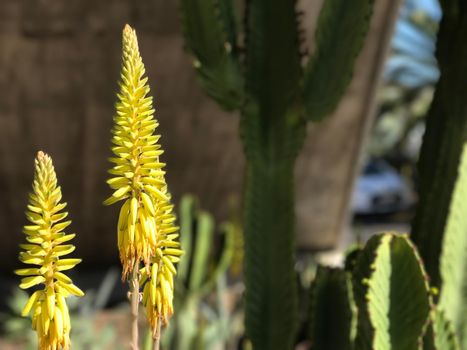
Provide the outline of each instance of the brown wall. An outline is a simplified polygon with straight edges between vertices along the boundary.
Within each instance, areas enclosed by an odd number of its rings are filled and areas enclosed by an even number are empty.
[[[202,93],[193,73],[190,59],[184,52],[178,24],[177,4],[175,0],[130,1],[118,0],[103,1],[53,0],[0,0],[0,232],[0,255],[6,262],[0,268],[9,269],[16,264],[17,244],[23,240],[21,226],[26,222],[23,214],[33,174],[33,159],[36,151],[42,149],[53,157],[73,223],[72,227],[78,234],[76,255],[84,258],[88,264],[115,261],[116,253],[114,229],[117,207],[105,208],[101,204],[110,191],[105,184],[111,125],[120,61],[120,39],[122,26],[128,22],[136,28],[155,100],[165,154],[163,158],[168,164],[168,180],[176,199],[188,191],[201,196],[203,207],[215,212],[218,218],[226,218],[228,198],[240,196],[243,173],[243,157],[237,135],[238,117],[224,113]],[[380,40],[388,33],[382,17],[391,1],[381,1],[374,25],[348,98],[352,107],[341,108],[335,117],[318,128],[313,126],[298,166],[298,225],[301,239],[305,247],[316,249],[333,246],[344,222],[358,152],[368,114],[369,92],[376,84],[381,50]],[[319,8],[319,2],[307,0],[301,4],[305,9]],[[318,11],[314,11],[306,23],[312,23]]]
[[[0,128],[0,233],[3,238],[0,248],[0,255],[8,261],[17,259],[17,245],[22,239],[21,226],[25,223],[24,210],[33,175],[33,157],[40,148],[53,157],[64,196],[73,221],[72,230],[78,231],[76,256],[83,256],[88,263],[106,262],[116,257],[114,228],[116,217],[116,207],[104,208],[101,203],[110,192],[106,184],[110,141],[110,131],[120,66],[121,31],[125,23],[130,23],[137,29],[141,48],[155,100],[165,154],[163,160],[168,163],[168,180],[176,199],[183,193],[190,192],[203,196],[203,203],[212,209],[232,191],[237,192],[241,187],[242,154],[236,135],[237,119],[222,113],[200,90],[194,76],[189,57],[183,53],[183,42],[179,32],[176,2],[172,0],[141,1],[1,0],[0,6]]]

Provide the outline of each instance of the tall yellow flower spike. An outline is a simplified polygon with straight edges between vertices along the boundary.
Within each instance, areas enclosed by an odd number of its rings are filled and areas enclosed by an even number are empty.
[[[21,281],[20,288],[25,289],[41,284],[45,287],[36,291],[31,295],[21,314],[25,317],[32,313],[32,327],[37,333],[39,341],[39,349],[48,350],[69,349],[70,345],[69,335],[71,327],[69,314],[65,299],[68,295],[84,296],[83,292],[73,284],[71,279],[61,271],[69,270],[79,263],[82,259],[63,259],[62,257],[74,251],[75,247],[70,244],[62,244],[74,238],[76,234],[67,234],[63,231],[72,221],[63,221],[69,213],[61,211],[65,208],[66,203],[59,203],[62,197],[61,190],[57,185],[57,180],[51,158],[42,152],[38,152],[35,162],[35,174],[33,184],[33,192],[29,196],[29,203],[26,213],[27,219],[33,224],[24,226],[24,231],[28,243],[19,245],[24,251],[19,254],[20,261],[26,264],[36,265],[34,267],[15,270],[16,275],[24,276]]]
[[[178,229],[175,225],[175,217],[173,207],[170,203],[171,197],[165,181],[164,163],[161,163],[159,157],[163,152],[158,142],[160,136],[155,134],[158,123],[155,119],[152,104],[152,97],[148,95],[150,91],[145,74],[145,69],[139,51],[136,32],[127,24],[123,31],[123,46],[121,78],[113,130],[112,149],[115,157],[109,159],[115,166],[108,172],[114,176],[106,182],[116,191],[104,203],[108,205],[125,200],[120,210],[117,230],[120,259],[123,266],[122,278],[127,279],[129,274],[143,262],[146,276],[155,270],[152,291],[156,293],[150,308],[145,304],[149,320],[162,318],[165,323],[172,313],[173,276],[176,272],[174,265],[182,254],[178,240]],[[156,306],[159,299],[160,308]]]

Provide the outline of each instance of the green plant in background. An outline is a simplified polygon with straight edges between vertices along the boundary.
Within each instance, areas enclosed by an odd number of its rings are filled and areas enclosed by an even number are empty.
[[[7,300],[8,312],[0,312],[0,320],[3,325],[3,328],[6,334],[6,339],[10,340],[25,350],[33,350],[37,349],[37,336],[35,332],[31,327],[30,320],[25,318],[21,315],[24,307],[30,297],[28,293],[19,288],[17,288]]]
[[[111,349],[120,350],[128,348],[122,344],[114,322],[108,320],[104,323],[99,320],[99,316],[105,315],[104,309],[110,298],[111,294],[119,280],[120,271],[117,268],[113,267],[107,271],[98,288],[87,290],[85,298],[79,299],[71,299],[70,306],[71,318],[75,325],[72,332],[73,340],[73,349],[80,349],[92,350]]]
[[[374,236],[367,244],[364,250],[360,253],[353,271],[353,284],[355,299],[358,309],[358,322],[356,342],[356,349],[396,349],[401,350],[418,349],[429,315],[431,303],[428,279],[421,261],[415,248],[406,235],[390,234]]]
[[[320,267],[312,286],[312,300],[310,336],[313,349],[404,350],[459,350],[457,339],[450,321],[444,317],[442,309],[434,304],[428,278],[415,246],[405,234],[386,233],[376,235],[370,239],[362,250],[357,250],[353,259],[355,264],[349,264],[350,270]]]
[[[363,249],[356,249],[349,254],[345,270],[320,268],[312,288],[312,323],[310,336],[314,349],[338,348],[325,346],[321,344],[339,344],[339,349],[445,350],[457,350],[467,348],[467,317],[466,313],[467,265],[465,255],[467,248],[467,207],[465,201],[467,193],[467,142],[463,150],[453,194],[450,203],[449,214],[443,237],[440,260],[441,289],[439,290],[424,269],[424,265],[418,254],[414,244],[409,241],[408,236],[390,233],[377,235],[370,239]],[[351,278],[354,298],[358,309],[356,342],[349,346],[352,324],[356,317],[348,298],[352,298],[352,294],[348,293],[346,275]],[[333,332],[336,328],[341,331]]]
[[[223,224],[220,228],[221,235],[216,235],[214,222],[210,214],[199,209],[196,200],[191,196],[184,196],[180,202],[181,244],[186,254],[179,266],[176,281],[177,291],[175,295],[174,304],[177,311],[170,325],[164,335],[163,342],[164,348],[174,350],[207,349],[226,348],[226,344],[232,339],[234,318],[229,310],[226,299],[228,292],[226,284],[226,275],[231,263],[234,252],[234,229],[231,223]]]
[[[29,203],[27,207],[26,216],[31,224],[23,227],[28,243],[19,245],[24,251],[19,254],[20,261],[26,264],[36,266],[15,270],[16,275],[23,276],[19,288],[26,289],[43,284],[43,288],[35,290],[29,298],[20,315],[24,317],[32,313],[32,327],[37,333],[39,349],[47,350],[70,349],[70,335],[71,326],[68,308],[65,299],[71,295],[80,296],[84,294],[63,271],[69,270],[79,263],[81,259],[62,258],[75,250],[75,246],[71,244],[64,244],[74,238],[76,234],[65,234],[64,229],[70,225],[72,221],[63,221],[69,214],[63,211],[67,203],[61,203],[62,196],[61,189],[57,184],[57,177],[50,157],[42,152],[38,152],[35,162],[35,169],[33,185],[33,191],[29,196]]]
[[[155,133],[158,123],[155,117],[144,65],[139,50],[136,32],[127,24],[123,31],[123,46],[120,88],[112,132],[112,150],[115,156],[109,160],[115,165],[109,172],[112,176],[107,182],[115,192],[104,203],[109,205],[121,201],[125,201],[120,210],[117,228],[119,253],[123,267],[122,278],[129,281],[130,291],[132,323],[132,349],[138,349],[138,311],[140,300],[140,286],[143,287],[143,304],[157,344],[160,337],[161,325],[167,325],[168,320],[173,313],[173,276],[177,273],[174,264],[178,262],[182,253],[179,247],[178,236],[171,198],[165,180],[164,164],[160,160],[160,156],[163,152],[158,141],[160,136]],[[141,263],[144,267],[140,272]]]
[[[461,343],[462,348],[466,348],[467,344],[467,276],[467,259],[466,255],[467,249],[467,205],[466,201],[467,195],[467,143],[464,144],[461,161],[458,169],[458,175],[451,201],[446,227],[444,231],[439,264],[441,284],[439,294],[439,308],[444,312],[445,318],[452,323]]]
[[[71,331],[72,345],[73,349],[97,350],[108,349],[122,350],[128,347],[122,346],[119,340],[115,324],[109,322],[99,325],[96,317],[103,309],[109,298],[112,291],[115,287],[119,273],[117,269],[111,268],[106,274],[97,290],[87,290],[86,295],[82,298],[71,297],[69,301],[69,308],[71,323],[74,325]],[[0,319],[3,323],[9,344],[19,349],[30,350],[37,349],[37,341],[35,333],[31,328],[30,321],[21,316],[22,309],[29,297],[27,293],[18,288],[12,292],[12,296],[8,299],[9,313],[0,313]]]
[[[467,59],[467,43],[465,39],[467,34],[466,8],[462,0],[442,0],[441,3],[443,14],[439,29],[436,55],[441,76],[436,86],[434,98],[426,119],[426,129],[418,165],[419,175],[419,189],[420,199],[412,229],[411,237],[418,247],[434,286],[442,288],[442,282],[440,259],[451,198],[458,173],[458,167],[461,157],[462,148],[467,139],[467,100],[465,96],[465,86],[467,79],[467,71],[464,66]]]
[[[355,298],[358,308],[358,328],[355,349],[399,349],[450,350],[467,348],[467,301],[466,297],[467,283],[467,225],[465,200],[467,193],[467,106],[464,94],[467,72],[464,68],[467,57],[467,47],[465,39],[467,33],[466,6],[459,0],[442,0],[443,16],[439,29],[436,53],[441,74],[427,118],[425,134],[419,162],[420,202],[413,224],[411,237],[417,247],[424,262],[429,279],[425,278],[424,268],[411,243],[404,237],[379,236],[369,241],[363,251],[359,253],[352,272]],[[385,241],[400,242],[396,246]],[[404,251],[401,238],[406,241]]]
[[[348,350],[352,349],[356,330],[356,308],[352,292],[352,285],[350,279],[350,275],[342,269],[319,266],[314,280],[312,285],[311,294],[310,333],[310,338],[313,339],[313,350],[326,350],[331,349]]]
[[[255,349],[291,349],[295,334],[297,307],[294,268],[294,194],[293,177],[295,159],[304,141],[306,121],[319,121],[333,111],[350,81],[353,66],[368,28],[373,0],[344,1],[336,0],[325,0],[319,19],[315,37],[315,52],[306,65],[302,65],[299,23],[294,0],[251,0],[246,2],[244,19],[245,27],[245,50],[240,50],[236,10],[232,0],[211,1],[207,0],[181,0],[183,28],[187,47],[194,57],[194,64],[202,85],[208,94],[224,108],[241,112],[240,130],[247,161],[246,187],[244,201],[245,258],[245,285],[246,331]]]
[[[391,44],[391,52],[385,63],[384,74],[384,83],[379,92],[379,114],[375,120],[368,147],[370,156],[377,157],[384,157],[406,176],[412,179],[414,172],[414,165],[417,161],[425,124],[424,119],[433,98],[434,86],[439,77],[434,51],[439,20],[442,15],[436,0],[406,0],[401,2],[401,7],[394,34]]]

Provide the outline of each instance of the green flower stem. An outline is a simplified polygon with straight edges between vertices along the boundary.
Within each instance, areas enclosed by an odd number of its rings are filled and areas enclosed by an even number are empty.
[[[140,300],[139,283],[139,275],[138,277],[139,269],[139,262],[137,261],[133,267],[130,279],[129,280],[130,295],[131,313],[131,346],[133,350],[139,350],[139,335],[138,324],[139,304]]]

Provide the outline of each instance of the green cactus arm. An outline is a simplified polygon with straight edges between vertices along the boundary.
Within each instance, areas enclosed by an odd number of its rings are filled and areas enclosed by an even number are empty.
[[[426,131],[424,136],[418,165],[419,175],[419,202],[413,223],[411,237],[417,246],[423,259],[432,284],[437,287],[441,288],[440,265],[440,257],[443,238],[448,215],[451,198],[458,173],[458,168],[464,143],[467,141],[467,100],[465,96],[465,89],[467,78],[467,40],[467,19],[465,6],[459,0],[446,0],[442,2],[443,8],[443,16],[438,34],[436,54],[441,75],[436,87],[435,95],[426,119]]]
[[[257,109],[256,115],[261,119],[263,136],[268,138],[273,129],[272,125],[279,120],[283,123],[283,118],[289,106],[293,104],[298,98],[299,81],[302,73],[299,49],[298,26],[294,0],[248,0],[246,7],[246,60],[245,83],[247,95],[256,103]]]
[[[317,121],[322,119],[334,110],[350,82],[355,62],[364,42],[373,9],[374,0],[356,0],[352,1],[332,0],[325,0],[319,16],[315,37],[315,50],[306,67],[303,83],[304,102],[309,120]]]
[[[330,349],[349,350],[353,349],[353,340],[355,334],[356,318],[356,307],[353,298],[350,280],[347,272],[341,269],[319,266],[316,277],[311,287],[311,305],[310,328],[310,338],[314,350],[326,350]]]
[[[230,45],[232,54],[237,58],[239,53],[238,46],[238,39],[239,33],[238,28],[239,18],[234,2],[236,0],[218,0],[219,12],[220,18],[222,23],[224,27],[225,36],[228,44]]]
[[[357,334],[355,341],[355,349],[360,349],[362,350],[371,349],[374,336],[374,328],[370,321],[367,301],[368,287],[368,281],[371,274],[378,248],[379,248],[382,237],[381,235],[372,238],[367,242],[363,249],[358,249],[356,255],[351,259],[353,260],[351,264],[346,264],[349,268],[353,268],[352,275],[352,282],[354,298],[358,309]]]
[[[461,350],[459,344],[451,322],[447,320],[443,312],[435,308],[431,311],[430,316],[430,322],[424,337],[423,338],[423,350]]]
[[[351,245],[350,245],[345,252],[344,258],[344,270],[348,272],[351,272],[354,268],[356,264],[356,262],[359,256],[363,249],[363,246],[359,243],[355,243]]]
[[[464,145],[457,178],[451,201],[446,228],[444,233],[442,250],[440,260],[440,269],[442,285],[439,302],[439,308],[445,312],[446,316],[453,324],[462,343],[467,341],[467,308],[466,301],[467,279],[467,204],[466,200],[467,196],[467,143]]]
[[[369,252],[362,252],[356,264],[354,284],[358,286],[354,298],[366,324],[372,325],[370,330],[358,326],[356,346],[360,350],[372,349],[385,350],[418,350],[424,329],[428,319],[431,303],[427,278],[423,265],[414,246],[405,235],[395,234],[384,234],[373,237],[369,242]]]
[[[232,41],[235,35],[234,7],[230,0],[220,0],[220,5],[214,0],[181,0],[182,24],[187,49],[194,57],[194,64],[203,87],[208,95],[214,99],[222,107],[227,110],[239,109],[243,101],[243,77],[239,61],[236,56],[236,43]]]

